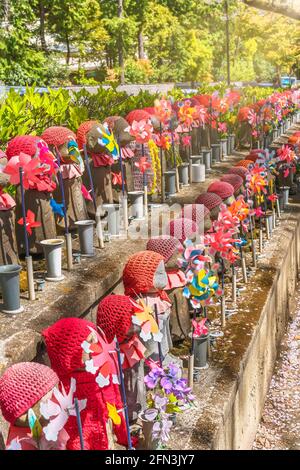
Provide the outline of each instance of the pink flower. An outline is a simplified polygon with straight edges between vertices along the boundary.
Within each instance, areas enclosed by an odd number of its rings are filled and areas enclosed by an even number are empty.
[[[141,157],[139,161],[140,162],[136,162],[135,165],[140,171],[143,175],[145,173],[147,169],[151,168],[151,164],[148,162],[146,157]]]

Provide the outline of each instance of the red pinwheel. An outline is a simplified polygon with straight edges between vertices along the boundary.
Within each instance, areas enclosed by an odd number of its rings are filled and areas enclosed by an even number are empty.
[[[81,190],[82,194],[85,199],[85,200],[92,201],[93,201],[93,200],[90,193],[85,186],[85,185],[82,184],[81,186]]]
[[[143,144],[148,143],[152,136],[153,131],[153,127],[150,120],[143,120],[139,121],[133,121],[132,126],[124,130],[128,132],[135,138],[137,143]]]
[[[155,115],[158,120],[163,124],[167,124],[171,117],[172,111],[172,107],[170,102],[164,99],[160,100],[156,100],[155,103]]]
[[[40,158],[38,157],[31,158],[30,156],[20,152],[20,155],[11,158],[4,169],[4,173],[8,174],[10,177],[10,183],[17,186],[20,182],[19,168],[23,168],[24,173],[23,180],[25,189],[36,189],[39,191],[52,191],[55,187],[53,189],[53,182],[46,176],[44,172],[44,168],[42,167]]]
[[[27,211],[26,220],[26,230],[29,235],[32,235],[32,229],[35,228],[40,227],[42,223],[35,221],[35,216],[33,212],[29,210]],[[20,225],[24,225],[24,220],[22,217],[17,223]]]
[[[147,169],[151,168],[151,164],[148,162],[146,157],[141,157],[139,161],[140,162],[136,162],[135,165],[140,171],[143,175],[145,173]]]
[[[112,173],[112,183],[115,187],[117,185],[122,186],[122,176],[121,171],[120,173],[116,174],[118,173]]]
[[[94,376],[98,372],[96,380],[100,388],[107,387],[110,383],[111,378],[113,384],[119,384],[119,379],[118,375],[116,346],[115,341],[108,343],[106,337],[100,330],[101,334],[89,327],[90,330],[93,336],[93,342],[84,341],[81,346],[86,353],[90,355],[90,359],[84,362],[86,371],[92,373]]]
[[[191,140],[191,136],[183,136],[181,140],[183,146],[186,147],[190,147],[192,139]]]

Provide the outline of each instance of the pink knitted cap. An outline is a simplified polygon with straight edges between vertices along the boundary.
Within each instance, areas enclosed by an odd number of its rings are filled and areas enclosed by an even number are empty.
[[[201,208],[201,204],[196,204],[197,203],[193,204],[186,205],[182,208],[182,212],[181,217],[183,218],[187,218],[197,223],[201,222],[205,217],[209,216],[210,212],[210,211],[203,203],[202,205],[205,207]]]
[[[167,263],[182,245],[178,239],[165,235],[166,236],[154,237],[148,240],[147,245],[147,250],[155,252],[163,256],[165,261]]]
[[[228,183],[221,181],[214,181],[209,187],[207,191],[212,192],[220,196],[221,199],[224,200],[234,195],[234,189],[232,185]]]
[[[216,207],[219,207],[222,203],[222,199],[217,194],[209,192],[207,192],[199,195],[195,201],[195,204],[202,204],[210,211]]]
[[[59,378],[53,370],[46,366],[38,363],[30,362],[18,363],[8,368],[0,379],[0,405],[3,416],[10,424],[14,424],[16,420],[32,407],[59,383]]]
[[[233,174],[227,174],[222,177],[221,180],[222,181],[226,182],[232,185],[234,189],[234,192],[238,191],[241,187],[243,184],[243,178],[240,177],[240,176]]]
[[[169,232],[171,236],[176,238],[182,243],[187,239],[198,233],[198,229],[197,225],[193,220],[186,218],[176,218],[178,219],[171,220],[169,226]]]
[[[247,177],[248,172],[247,168],[243,167],[232,167],[228,172],[228,174],[234,174],[239,176],[243,178],[243,180],[246,180],[246,175]]]

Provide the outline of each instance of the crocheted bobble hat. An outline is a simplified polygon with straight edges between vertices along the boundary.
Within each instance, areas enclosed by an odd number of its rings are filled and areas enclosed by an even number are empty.
[[[81,346],[82,342],[86,340],[91,333],[89,327],[96,329],[95,325],[91,322],[77,318],[63,318],[42,332],[43,336],[45,340],[47,351],[53,370],[58,374],[59,378],[70,375],[76,370],[84,367],[82,360],[83,351]]]
[[[210,211],[216,207],[219,207],[222,203],[222,199],[217,194],[209,192],[207,192],[199,195],[195,201],[196,204],[202,204]]]
[[[88,143],[87,142],[86,136],[93,126],[100,124],[98,121],[92,120],[91,121],[87,121],[82,123],[79,127],[77,131],[77,141],[79,149],[82,150],[84,145]]]
[[[245,180],[246,180],[246,175],[247,177],[248,172],[247,168],[243,167],[232,167],[228,172],[228,174],[234,174],[239,176]]]
[[[59,378],[53,370],[46,366],[38,363],[30,362],[22,362],[14,365],[8,368],[0,379],[0,405],[1,411],[5,420],[12,424],[28,410],[32,407],[59,383]]]
[[[248,165],[253,165],[253,161],[246,159],[248,160],[242,160],[238,162],[235,166],[238,167],[242,167],[247,168],[250,166]]]
[[[77,141],[76,140],[76,136],[73,131],[65,127],[57,126],[47,128],[42,135],[42,137],[48,145],[55,146],[60,146],[65,144],[71,140]]]
[[[180,218],[182,217],[175,219],[170,221],[169,228],[169,232],[171,236],[176,238],[182,243],[187,239],[192,237],[193,235],[197,234],[198,230],[197,224],[192,220],[187,218]]]
[[[181,244],[178,239],[166,235],[159,237],[154,237],[148,240],[147,245],[147,250],[153,251],[163,256],[165,263],[167,263],[182,245]]]
[[[138,122],[143,120],[147,120],[151,119],[151,115],[147,112],[142,109],[138,109],[130,112],[125,118],[125,120],[130,124],[128,125],[132,125],[133,121],[137,121]]]
[[[126,264],[123,273],[123,282],[126,295],[134,297],[147,292],[154,287],[154,279],[155,273],[159,265],[164,259],[162,255],[152,251],[144,251],[133,254]]]
[[[36,155],[38,149],[37,144],[41,141],[41,137],[29,135],[25,135],[23,136],[18,136],[9,141],[6,151],[6,155],[9,161],[13,156],[19,156],[21,152],[33,157]]]
[[[220,181],[215,181],[208,187],[208,192],[212,192],[217,194],[218,195],[219,195],[222,200],[223,201],[228,198],[234,195],[234,189],[232,185],[226,182]]]
[[[196,223],[203,221],[205,217],[209,216],[210,212],[208,208],[204,205],[203,209],[200,204],[191,204],[189,205],[185,205],[182,209],[182,213],[181,217],[183,218],[187,218],[191,220]]]
[[[109,295],[102,300],[99,304],[97,314],[97,326],[105,333],[108,342],[112,342],[116,336],[120,344],[124,341],[129,330],[132,324],[132,316],[134,312],[133,304],[129,296],[123,295]]]
[[[238,191],[241,187],[243,184],[243,178],[240,177],[240,176],[232,174],[227,174],[222,177],[221,180],[222,181],[226,182],[232,185],[234,189],[234,192]]]

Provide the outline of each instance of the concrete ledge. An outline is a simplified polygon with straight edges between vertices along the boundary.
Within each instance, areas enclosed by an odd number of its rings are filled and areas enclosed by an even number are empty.
[[[176,435],[172,438],[171,449],[212,449],[221,450],[251,449],[258,425],[272,374],[278,348],[288,320],[298,275],[300,259],[299,239],[300,233],[300,204],[291,204],[288,212],[283,215],[280,225],[274,232],[272,239],[266,243],[263,256],[260,260],[257,269],[247,286],[247,290],[238,300],[238,314],[231,317],[227,322],[224,338],[218,341],[210,362],[210,368],[201,372],[201,383],[195,385],[194,390],[198,400],[196,409],[182,415],[178,421],[178,428],[185,437],[180,441]]]

